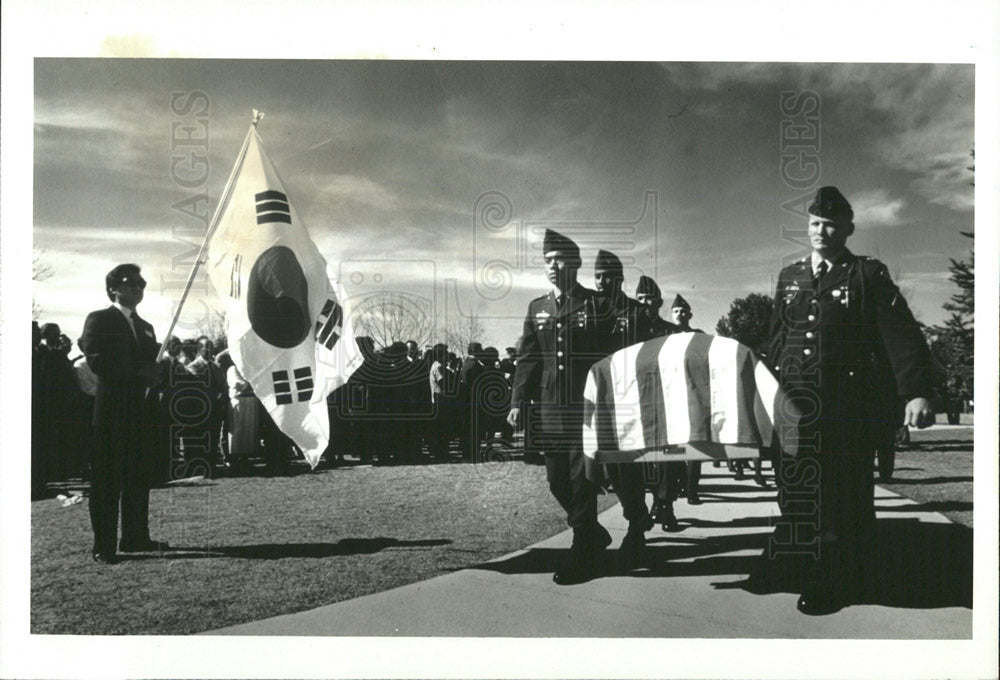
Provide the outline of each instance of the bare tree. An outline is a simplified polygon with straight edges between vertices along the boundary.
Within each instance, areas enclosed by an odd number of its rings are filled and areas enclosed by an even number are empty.
[[[434,321],[429,308],[421,299],[395,292],[385,292],[356,302],[352,315],[356,336],[367,335],[371,337],[377,347],[386,347],[395,342],[413,340],[420,346],[429,343],[434,326]]]
[[[444,341],[450,349],[458,354],[464,354],[468,346],[471,342],[481,341],[485,332],[485,329],[475,313],[471,313],[468,317],[460,316],[450,321],[444,330]]]
[[[226,312],[218,310],[210,310],[206,316],[198,322],[197,329],[200,335],[204,335],[211,339],[215,347],[216,351],[221,351],[228,347],[227,326],[228,325]]]
[[[32,271],[32,280],[38,282],[44,281],[50,278],[54,273],[53,268],[46,259],[44,249],[33,248]],[[32,303],[32,320],[38,320],[42,312],[42,308],[33,298]]]

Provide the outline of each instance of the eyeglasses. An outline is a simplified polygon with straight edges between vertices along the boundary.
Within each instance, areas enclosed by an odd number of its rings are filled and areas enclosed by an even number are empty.
[[[136,287],[140,289],[144,289],[148,283],[141,277],[137,279],[131,278],[126,278],[122,279],[120,286],[123,287]]]

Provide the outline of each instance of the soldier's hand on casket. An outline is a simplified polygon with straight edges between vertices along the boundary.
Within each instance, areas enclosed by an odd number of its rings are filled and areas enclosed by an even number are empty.
[[[905,409],[904,424],[919,428],[925,428],[933,424],[935,420],[934,416],[934,412],[928,399],[920,397],[916,397],[908,402]]]
[[[511,408],[506,419],[508,425],[515,429],[520,429],[520,420],[519,416],[520,412],[520,408],[515,406]]]

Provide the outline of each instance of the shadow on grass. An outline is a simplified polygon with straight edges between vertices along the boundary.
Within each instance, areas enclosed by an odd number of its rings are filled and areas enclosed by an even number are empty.
[[[974,481],[972,476],[964,476],[948,477],[941,476],[937,477],[930,477],[918,479],[903,479],[895,477],[886,482],[878,482],[879,486],[908,485],[923,485],[949,483],[972,482]]]
[[[952,511],[962,511],[971,512],[973,509],[973,503],[968,501],[931,501],[931,502],[907,504],[894,507],[890,506],[879,506],[878,511],[882,513],[893,513],[897,512],[901,513],[916,512],[935,512],[940,513]]]
[[[902,608],[925,609],[952,607],[972,608],[972,531],[962,525],[921,522],[915,519],[879,519],[877,525],[877,550],[863,566],[863,586],[856,603]],[[716,589],[741,588],[760,595],[780,592],[799,593],[808,562],[786,560],[775,563],[768,562],[759,555],[766,547],[770,531],[703,538],[689,538],[676,534],[660,534],[654,531],[647,534],[647,568],[632,572],[627,576],[637,578],[664,578],[694,576],[744,576],[754,573],[755,581],[713,582]],[[550,573],[556,570],[569,551],[564,549],[541,548],[528,550],[501,561],[480,564],[473,568],[507,574]],[[615,550],[608,550],[602,557],[601,576],[615,576]],[[768,518],[747,518],[727,524],[731,526],[754,527]],[[722,524],[692,519],[691,526],[718,526]],[[733,555],[736,551],[755,552],[759,554]]]
[[[376,553],[389,548],[410,548],[433,547],[449,544],[453,541],[446,539],[433,539],[406,541],[385,537],[374,538],[346,538],[334,543],[291,543],[285,544],[275,543],[233,546],[191,547],[174,547],[161,553],[129,554],[123,557],[128,560],[163,559],[172,560],[183,559],[230,558],[249,559],[320,558]]]
[[[970,439],[961,440],[955,439],[948,440],[936,440],[914,441],[899,451],[901,453],[914,452],[918,453],[923,452],[972,452],[974,448],[974,442]]]

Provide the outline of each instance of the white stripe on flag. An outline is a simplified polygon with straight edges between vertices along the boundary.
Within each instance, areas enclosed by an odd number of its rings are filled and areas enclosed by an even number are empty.
[[[646,447],[642,423],[639,387],[635,365],[640,345],[633,345],[613,354],[610,361],[610,372],[613,385],[616,436],[621,450],[638,450]]]
[[[766,445],[770,442],[776,422],[776,416],[775,412],[779,386],[777,381],[762,361],[756,361],[754,371],[756,385],[759,396],[769,419],[769,423],[758,423],[762,440]]]
[[[741,438],[740,426],[739,383],[738,344],[725,338],[715,337],[710,346],[708,356],[710,379],[711,414],[712,440],[719,442],[736,442],[749,441]]]
[[[658,357],[663,391],[663,400],[666,416],[666,441],[671,444],[679,444],[686,443],[690,436],[690,420],[685,355],[694,333],[682,333],[669,336],[664,344]]]

